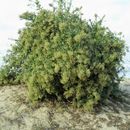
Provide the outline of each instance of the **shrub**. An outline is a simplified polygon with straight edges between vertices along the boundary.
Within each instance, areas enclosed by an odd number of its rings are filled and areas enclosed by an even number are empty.
[[[28,89],[29,97],[32,102],[38,101],[40,100],[53,98],[59,101],[71,102],[72,105],[78,107],[83,107],[88,110],[92,110],[95,105],[106,98],[115,93],[115,91],[118,87],[120,81],[119,72],[123,69],[122,64],[122,58],[125,52],[124,40],[122,40],[121,36],[116,34],[112,32],[106,27],[101,24],[103,19],[99,19],[96,15],[94,21],[89,21],[83,20],[79,9],[78,8],[70,12],[70,4],[65,3],[61,0],[58,0],[58,8],[53,8],[53,11],[44,9],[39,6],[38,11],[34,13],[27,12],[21,15],[21,18],[27,20],[25,27],[19,32],[19,37],[15,44],[12,48],[10,52],[5,59],[5,65],[1,69],[0,80],[0,84],[16,84],[23,83],[27,85]]]

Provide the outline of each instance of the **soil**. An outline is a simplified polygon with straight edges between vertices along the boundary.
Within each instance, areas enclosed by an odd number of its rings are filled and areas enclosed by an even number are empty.
[[[108,100],[106,105],[102,106],[98,112],[89,113],[78,109],[69,108],[65,107],[60,107],[60,105],[55,107],[51,104],[42,103],[37,107],[32,107],[32,104],[29,103],[27,96],[26,89],[25,87],[21,85],[17,86],[8,86],[0,87],[0,130],[130,130],[130,78],[129,80],[127,79],[121,83],[120,87],[122,91],[126,91],[122,93],[123,100],[119,101],[112,101]]]

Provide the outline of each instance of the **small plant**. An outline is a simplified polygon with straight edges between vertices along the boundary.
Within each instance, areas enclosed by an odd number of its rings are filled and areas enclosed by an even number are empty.
[[[28,91],[29,97],[32,102],[51,98],[62,101],[71,102],[72,105],[78,107],[83,107],[88,110],[92,110],[97,103],[109,97],[112,94],[116,93],[116,89],[118,89],[119,83],[121,79],[118,74],[123,69],[122,64],[122,59],[125,52],[125,47],[124,40],[122,40],[121,36],[111,32],[108,28],[103,26],[102,23],[103,19],[99,19],[96,15],[94,21],[87,21],[82,19],[82,15],[79,8],[71,11],[71,2],[64,2],[63,0],[59,0],[57,3],[58,7],[56,8],[52,5],[54,11],[43,9],[37,0],[37,7],[38,7],[37,11],[33,13],[27,12],[21,15],[20,18],[27,20],[25,27],[19,32],[19,37],[15,44],[10,51],[10,53],[6,56],[5,61],[5,65],[1,68],[0,73],[0,85],[9,84],[15,84],[24,83],[28,87]]]

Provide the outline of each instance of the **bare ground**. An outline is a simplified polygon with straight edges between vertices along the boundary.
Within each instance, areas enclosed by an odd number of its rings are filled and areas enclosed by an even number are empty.
[[[99,112],[97,113],[90,113],[79,110],[75,110],[71,108],[62,108],[59,106],[54,107],[47,105],[43,103],[37,108],[33,108],[29,103],[26,96],[26,88],[22,86],[8,86],[0,87],[0,130],[130,130],[130,80],[125,80],[125,81],[121,83],[121,89],[126,91],[129,94],[123,95],[125,100],[121,101],[116,101],[118,102],[110,101],[108,100],[107,106],[103,106]]]

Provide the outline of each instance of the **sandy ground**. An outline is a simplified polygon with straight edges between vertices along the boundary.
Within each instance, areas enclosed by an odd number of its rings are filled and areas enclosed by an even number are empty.
[[[0,87],[0,130],[130,130],[130,95],[127,95],[122,102],[116,102],[108,101],[108,105],[101,108],[100,112],[96,113],[90,113],[72,109],[73,108],[50,107],[44,104],[44,103],[39,106],[41,107],[36,108],[32,108],[27,99],[26,95],[26,91],[24,87],[22,86],[3,86],[5,87]],[[121,83],[121,88],[122,90],[126,90],[126,92],[130,94],[130,80],[125,80],[125,81]]]

